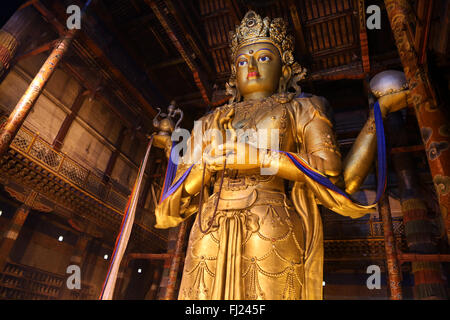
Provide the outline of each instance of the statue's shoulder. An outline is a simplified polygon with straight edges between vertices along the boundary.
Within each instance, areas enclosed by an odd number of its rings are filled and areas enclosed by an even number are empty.
[[[306,115],[310,115],[312,118],[314,115],[318,115],[322,118],[328,121],[332,121],[333,117],[333,111],[328,100],[324,97],[311,94],[307,93],[302,93],[295,97],[293,105],[297,108],[301,108],[301,112],[306,118]]]
[[[236,103],[231,103],[220,106],[219,106],[209,111],[196,121],[210,120],[217,112],[227,111],[234,107],[234,104]]]
[[[326,110],[330,108],[330,105],[328,101],[325,97],[302,92],[300,95],[296,96],[294,100],[301,104],[311,108],[317,109],[317,110],[325,112]]]

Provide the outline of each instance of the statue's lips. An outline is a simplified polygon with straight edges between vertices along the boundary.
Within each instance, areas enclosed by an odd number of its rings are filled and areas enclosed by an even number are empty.
[[[255,71],[256,72],[249,72],[247,76],[247,79],[254,79],[259,77],[259,75],[260,77],[259,72]]]

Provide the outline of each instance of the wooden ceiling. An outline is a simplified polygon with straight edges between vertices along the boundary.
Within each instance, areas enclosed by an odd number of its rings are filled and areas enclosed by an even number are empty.
[[[363,79],[388,67],[400,67],[389,25],[384,12],[383,23],[386,27],[374,32],[365,30],[364,8],[368,5],[377,4],[383,8],[383,0],[179,0],[96,0],[89,7],[82,34],[74,46],[78,56],[90,67],[95,79],[90,82],[104,91],[108,101],[119,109],[118,113],[134,127],[144,126],[146,130],[152,129],[148,121],[153,117],[155,108],[160,107],[164,108],[174,99],[185,111],[186,124],[190,124],[207,111],[226,100],[224,89],[230,73],[229,34],[251,8],[264,17],[282,17],[289,23],[290,31],[295,37],[296,49],[295,58],[310,71],[304,85],[313,92],[314,83],[328,80]],[[40,0],[42,4],[63,23],[65,6],[75,1]],[[82,80],[81,71],[72,66],[72,71]],[[71,65],[80,65],[79,61]]]
[[[104,0],[95,2],[90,12],[101,20],[154,83],[160,93],[169,101],[174,99],[187,108],[201,108],[200,113],[204,112],[204,108],[224,97],[219,95],[212,95],[214,90],[223,90],[230,71],[229,42],[229,31],[234,29],[248,10],[253,9],[262,16],[281,17],[289,22],[291,33],[296,37],[296,59],[308,68],[311,80],[327,79],[327,75],[331,75],[335,78],[339,75],[344,79],[361,79],[365,77],[365,71],[370,72],[370,66],[368,42],[361,42],[360,33],[367,33],[359,18],[364,15],[365,1],[355,0],[268,0],[262,1],[226,0]],[[395,48],[390,35],[381,45],[386,51],[381,50],[377,42],[377,54],[390,54]],[[365,54],[369,65],[365,67],[363,63]]]

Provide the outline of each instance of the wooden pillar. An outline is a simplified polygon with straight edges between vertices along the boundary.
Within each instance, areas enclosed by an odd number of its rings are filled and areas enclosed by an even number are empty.
[[[81,278],[83,278],[84,271],[82,267],[84,258],[87,252],[87,246],[89,242],[90,238],[87,234],[81,234],[79,236],[76,243],[71,257],[68,265],[75,265],[80,267],[81,274]],[[64,282],[62,288],[60,296],[61,299],[72,299],[72,290],[78,290],[76,289],[68,289],[66,282]]]
[[[185,221],[179,227],[175,245],[174,256],[171,261],[170,266],[167,285],[165,295],[163,299],[166,300],[174,300],[177,298],[176,295],[177,277],[180,272],[181,259],[184,259],[184,250],[185,241],[187,230],[187,222]]]
[[[29,7],[25,7],[17,10],[11,17],[3,27],[0,31],[0,79],[9,68],[11,62],[14,58],[21,43],[29,27],[34,21],[34,20],[30,18],[33,9]]]
[[[118,157],[120,154],[120,150],[124,140],[127,129],[124,125],[120,131],[118,138],[115,145],[116,148],[111,155],[108,162],[103,176],[103,180],[104,182],[108,182],[113,171],[116,162]]]
[[[450,145],[449,122],[445,114],[438,105],[435,98],[435,93],[428,76],[424,68],[420,63],[418,54],[414,49],[414,40],[409,35],[407,30],[410,24],[411,10],[409,1],[405,0],[385,0],[386,9],[398,50],[399,54],[410,89],[410,101],[414,107],[422,138],[427,154],[429,165],[438,196],[442,216],[446,225],[447,235],[450,235],[450,220],[448,214],[450,207]]]
[[[5,231],[2,239],[0,245],[0,273],[4,268],[9,258],[9,256],[23,226],[32,206],[37,195],[36,191],[31,191],[27,197],[24,204],[20,205],[17,209],[9,225]]]
[[[360,39],[361,55],[364,74],[369,75],[371,67],[370,64],[369,50],[368,41],[368,37],[366,27],[366,8],[364,0],[357,0],[358,4],[359,28],[359,35]]]
[[[17,209],[8,228],[6,229],[1,242],[0,247],[0,271],[2,271],[9,257],[11,251],[26,219],[30,211],[30,207],[22,203]]]
[[[70,114],[67,115],[62,124],[53,142],[53,145],[56,150],[60,151],[62,147],[65,138],[71,126],[83,104],[85,100],[86,96],[86,91],[81,89],[71,107]]]
[[[423,198],[418,177],[416,173],[417,169],[410,154],[405,152],[392,154],[391,158],[397,179],[407,245],[410,253],[425,254],[434,254],[438,253],[433,234],[433,228],[431,220],[428,217],[428,211],[426,203]],[[414,295],[416,299],[424,300],[429,299],[446,299],[447,295],[446,290],[441,263],[437,262],[411,261],[414,277]],[[389,114],[386,125],[391,146],[395,147],[408,146],[408,134],[403,123],[402,117],[399,113]]]
[[[148,300],[155,300],[161,279],[161,268],[159,264],[160,263],[153,262],[153,273],[151,285],[147,294],[146,295],[145,299]]]
[[[128,286],[130,282],[132,274],[132,264],[130,260],[126,258],[125,258],[120,267],[118,274],[116,285],[114,292],[114,297],[113,295],[114,300],[123,300],[127,298],[126,295]]]
[[[0,129],[0,156],[4,154],[31,110],[41,93],[44,87],[68,49],[78,29],[72,29],[67,31],[64,37],[52,52],[43,65],[38,73],[32,81],[25,93],[19,101],[4,125]]]
[[[402,293],[401,280],[400,269],[397,257],[395,237],[393,232],[391,212],[390,211],[389,198],[387,193],[381,197],[378,207],[380,216],[381,216],[383,224],[384,237],[386,257],[387,266],[389,283],[390,293],[391,300],[402,300]]]

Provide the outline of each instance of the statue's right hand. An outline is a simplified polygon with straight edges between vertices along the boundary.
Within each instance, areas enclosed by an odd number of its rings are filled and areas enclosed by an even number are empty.
[[[211,140],[211,144],[214,149],[225,142],[227,136],[225,131],[230,130],[233,138],[235,135],[234,128],[230,125],[234,117],[234,109],[229,110],[218,110],[215,114],[210,127],[211,131],[212,130],[216,132],[212,132]]]
[[[403,90],[403,91],[395,93],[389,94],[379,98],[379,101],[381,112],[384,118],[387,114],[398,111],[408,106],[408,99],[409,91],[407,90]]]

